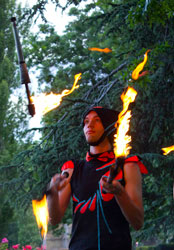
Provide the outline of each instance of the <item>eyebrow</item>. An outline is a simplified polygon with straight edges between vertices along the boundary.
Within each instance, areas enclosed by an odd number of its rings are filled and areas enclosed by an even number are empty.
[[[95,117],[91,117],[94,118],[101,118],[97,115],[93,116]],[[84,120],[89,119],[88,115],[87,115]]]

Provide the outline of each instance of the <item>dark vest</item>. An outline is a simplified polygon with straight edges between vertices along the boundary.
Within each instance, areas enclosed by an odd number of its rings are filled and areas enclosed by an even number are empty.
[[[71,180],[71,184],[73,200],[73,216],[72,237],[69,246],[71,250],[117,250],[131,250],[131,240],[129,228],[129,225],[122,213],[113,195],[104,193],[102,192],[102,188],[100,182],[101,177],[109,171],[110,164],[114,161],[114,154],[110,151],[110,157],[104,157],[102,161],[98,159],[98,155],[88,161],[74,161],[74,171]]]
[[[111,164],[115,163],[114,153],[111,151],[96,155],[91,155],[87,152],[86,160],[82,161],[69,161],[64,163],[62,170],[66,170],[68,168],[73,168],[74,170],[71,179],[71,184],[73,204],[73,214],[72,237],[69,246],[70,250],[131,250],[131,237],[128,223],[121,211],[119,206],[116,201],[113,194],[105,193],[103,192],[100,180],[103,175],[108,176],[109,174],[109,169]],[[145,174],[149,173],[146,168],[137,156],[127,157],[126,162],[136,162],[140,169],[141,173]],[[124,187],[124,173],[122,169],[114,179],[119,180]]]

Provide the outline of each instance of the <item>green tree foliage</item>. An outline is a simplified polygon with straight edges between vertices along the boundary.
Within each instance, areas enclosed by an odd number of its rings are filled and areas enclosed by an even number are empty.
[[[12,178],[16,178],[16,169],[14,169],[3,171],[3,166],[11,162],[14,155],[24,149],[31,145],[30,138],[29,136],[25,136],[24,132],[27,128],[27,117],[25,107],[26,105],[20,97],[14,102],[12,97],[14,92],[18,91],[18,87],[21,85],[19,79],[19,75],[16,71],[17,59],[15,51],[14,37],[13,37],[11,21],[10,20],[16,10],[19,15],[20,11],[16,9],[15,2],[14,0],[0,0],[0,20],[1,18],[0,27],[0,166],[1,170],[0,183],[0,239],[6,237],[10,240],[10,244],[13,243],[15,244],[18,237],[18,230],[22,227],[18,223],[16,212],[12,203],[8,199],[8,184],[6,189],[3,189],[3,182],[5,182]],[[25,219],[28,219],[27,215]]]
[[[0,11],[1,20],[0,31],[0,114],[1,112],[0,121],[0,149],[1,153],[0,158],[0,164],[5,163],[9,156],[9,152],[7,143],[6,139],[7,129],[4,125],[6,121],[6,113],[8,109],[8,103],[10,92],[10,86],[12,86],[14,69],[14,66],[11,61],[14,55],[14,47],[12,41],[10,37],[11,33],[8,25],[7,26],[7,21],[11,7],[14,6],[14,1],[1,1],[0,6],[1,6]],[[13,215],[13,212],[8,203],[4,204],[3,203],[5,195],[0,189],[1,198],[0,207],[0,234],[3,238],[3,233],[7,232],[8,223],[11,219]],[[1,175],[1,181],[2,179],[2,173]]]
[[[78,9],[78,6],[71,9],[69,15],[75,16],[76,20],[69,24],[64,35],[58,36],[53,27],[49,26],[47,23],[40,25],[40,31],[35,35],[30,34],[24,41],[29,65],[37,67],[40,71],[39,81],[42,86],[44,82],[46,92],[52,91],[59,93],[65,88],[71,89],[74,75],[82,71],[81,87],[69,96],[64,98],[61,106],[43,117],[42,141],[15,156],[15,160],[4,169],[16,169],[19,177],[10,181],[7,185],[15,185],[14,191],[18,199],[13,193],[16,202],[27,208],[33,198],[40,198],[45,187],[53,174],[60,170],[61,165],[67,160],[74,158],[84,157],[87,149],[80,124],[82,114],[89,105],[103,105],[121,111],[122,105],[120,95],[128,85],[132,86],[139,92],[135,104],[132,109],[133,115],[131,121],[132,149],[131,154],[139,154],[148,168],[149,174],[144,180],[143,186],[145,214],[145,222],[143,230],[139,232],[132,232],[134,239],[143,241],[152,240],[152,231],[154,240],[160,240],[166,242],[173,242],[173,202],[172,191],[174,171],[173,166],[174,159],[172,153],[168,156],[163,156],[160,148],[172,145],[174,140],[173,128],[174,98],[174,73],[174,15],[174,4],[172,0],[153,0],[149,1],[139,0],[121,1],[99,0],[87,5],[83,10]],[[133,70],[143,59],[143,55],[148,49],[152,50],[148,55],[148,61],[144,69],[149,73],[135,81],[130,78]],[[109,48],[113,51],[107,54],[89,51],[90,47]],[[23,13],[34,17],[33,13],[38,13],[44,9],[44,4],[41,9],[35,7],[29,12]]]

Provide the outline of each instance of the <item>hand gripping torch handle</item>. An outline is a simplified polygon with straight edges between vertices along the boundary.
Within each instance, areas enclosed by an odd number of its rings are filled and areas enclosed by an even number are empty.
[[[107,181],[110,185],[111,184],[113,180],[116,176],[118,173],[119,168],[123,169],[122,168],[124,164],[125,160],[125,158],[123,157],[119,157],[117,158],[116,159],[115,164],[113,164],[110,168],[110,173]]]
[[[51,185],[49,184],[45,192],[43,193],[47,195],[51,194],[51,188],[53,188],[49,186]],[[69,177],[69,173],[67,171],[63,171],[62,174],[63,176],[64,174],[65,178],[68,178]],[[54,186],[55,186],[58,184],[55,182]]]
[[[28,109],[31,116],[34,116],[35,112],[35,108],[33,103],[31,101],[30,94],[28,86],[28,82],[29,83],[31,82],[29,76],[26,64],[24,58],[20,41],[16,25],[16,18],[12,16],[11,21],[13,25],[13,32],[15,40],[16,48],[17,48],[18,60],[20,67],[20,71],[21,83],[24,84],[25,84],[27,94],[28,102],[29,100]]]

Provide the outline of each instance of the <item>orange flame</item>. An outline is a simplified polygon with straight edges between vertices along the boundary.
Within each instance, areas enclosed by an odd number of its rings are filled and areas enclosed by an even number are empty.
[[[164,148],[162,148],[163,152],[163,155],[167,155],[168,154],[172,151],[174,151],[174,145],[172,145],[172,146]]]
[[[89,50],[93,51],[97,51],[105,53],[109,53],[113,51],[112,50],[108,48],[100,49],[102,48],[98,48],[92,47],[94,48],[89,48]]]
[[[139,78],[140,74],[139,74],[143,69],[145,64],[146,64],[148,56],[147,58],[147,54],[151,51],[149,50],[148,49],[144,55],[144,59],[143,62],[140,63],[135,69],[132,73],[132,78],[133,80],[137,80]],[[142,73],[141,76],[144,75],[146,75]]]
[[[39,113],[45,114],[59,106],[61,102],[63,97],[68,95],[72,93],[73,91],[79,87],[79,85],[77,85],[78,82],[81,78],[81,73],[77,74],[76,74],[74,78],[75,79],[74,81],[73,88],[72,86],[71,90],[66,90],[68,89],[63,90],[61,94],[55,94],[51,92],[50,94],[43,93],[38,96],[32,96],[31,99],[31,101],[34,103],[36,110],[37,115]]]
[[[41,201],[33,200],[32,199],[33,212],[36,218],[36,221],[39,228],[41,228],[41,232],[42,238],[45,238],[48,230],[48,222],[49,218],[47,202],[46,197],[46,195],[44,195],[43,199]]]
[[[129,144],[131,141],[131,136],[128,136],[127,133],[129,129],[130,120],[131,116],[131,112],[132,111],[128,110],[129,104],[135,100],[137,93],[135,89],[129,86],[126,92],[127,93],[123,93],[122,92],[121,99],[123,103],[123,109],[120,113],[118,117],[118,121],[116,122],[115,126],[117,130],[116,134],[114,136],[114,153],[116,157],[120,157],[124,156],[124,157],[128,155],[130,151],[131,147]]]

